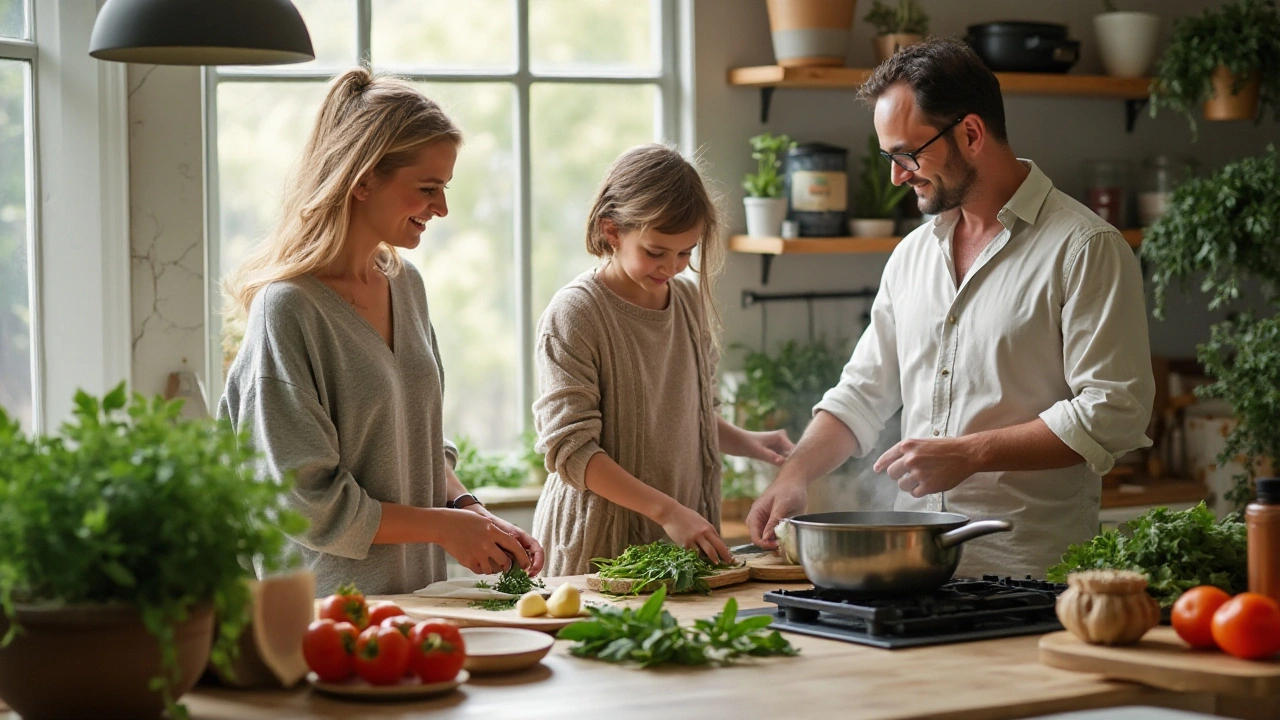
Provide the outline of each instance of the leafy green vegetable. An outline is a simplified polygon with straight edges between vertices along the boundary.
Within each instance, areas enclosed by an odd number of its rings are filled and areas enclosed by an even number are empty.
[[[500,592],[520,596],[536,588],[545,588],[544,580],[531,578],[524,569],[512,563],[512,566],[500,574],[496,583],[492,585],[486,581],[482,580],[475,583],[476,589],[492,589]],[[469,603],[469,607],[494,611],[500,611],[515,608],[516,599],[506,599],[492,598]]]
[[[1198,585],[1213,585],[1233,594],[1247,590],[1247,554],[1245,525],[1232,517],[1216,523],[1213,513],[1203,503],[1180,513],[1161,506],[1127,523],[1123,532],[1110,529],[1084,544],[1070,546],[1060,563],[1049,568],[1046,577],[1053,582],[1065,582],[1069,572],[1100,568],[1129,569],[1146,573],[1149,583],[1148,592],[1167,608],[1185,591]]]
[[[259,478],[247,437],[238,436],[228,423],[181,418],[181,402],[127,395],[123,382],[100,400],[81,391],[75,395],[74,419],[61,427],[59,436],[30,437],[0,408],[0,561],[0,608],[13,624],[0,645],[8,644],[19,630],[14,617],[16,603],[51,601],[70,603],[127,603],[137,608],[148,631],[157,637],[162,651],[162,675],[152,680],[152,687],[160,691],[172,717],[186,717],[185,708],[173,702],[170,689],[178,672],[172,624],[185,618],[196,604],[213,603],[218,624],[211,661],[228,671],[250,612],[251,597],[246,583],[256,560],[269,570],[281,566],[286,533],[296,534],[305,529],[305,520],[280,506],[288,485]]]
[[[503,611],[513,609],[517,603],[517,599],[511,599],[489,598],[489,599],[473,601],[467,605],[471,608],[480,609],[491,611]]]
[[[928,33],[929,17],[919,6],[917,0],[896,0],[892,2],[883,2],[879,0],[873,0],[871,9],[863,19],[874,26],[880,35],[893,34],[909,34],[924,35]]]
[[[675,618],[662,607],[666,594],[666,587],[661,585],[639,609],[621,608],[614,606],[589,606],[587,610],[592,619],[567,626],[558,633],[558,638],[577,641],[570,651],[577,657],[595,658],[609,662],[636,662],[643,668],[672,663],[684,665],[727,665],[744,656],[793,656],[799,652],[776,631],[764,632],[772,620],[766,616],[758,616],[736,621],[738,603],[732,597],[727,601],[721,614],[709,620],[696,620],[693,626],[681,626]]]
[[[617,559],[595,558],[591,560],[599,569],[599,577],[609,579],[623,579],[635,581],[629,594],[637,594],[653,587],[671,585],[674,594],[695,591],[709,595],[710,589],[705,579],[719,569],[733,567],[726,564],[712,564],[703,559],[696,550],[681,548],[671,543],[658,541],[647,545],[629,546]]]

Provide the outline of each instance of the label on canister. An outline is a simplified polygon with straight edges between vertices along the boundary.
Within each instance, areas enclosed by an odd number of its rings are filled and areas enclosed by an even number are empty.
[[[797,170],[792,173],[790,205],[793,211],[816,212],[844,212],[847,208],[847,173],[837,171],[821,171]]]

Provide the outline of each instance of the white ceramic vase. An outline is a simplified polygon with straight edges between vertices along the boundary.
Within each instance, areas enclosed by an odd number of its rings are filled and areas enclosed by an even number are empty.
[[[877,219],[855,218],[849,220],[850,234],[855,237],[894,237],[895,223],[894,219]]]
[[[1139,12],[1111,12],[1094,16],[1094,27],[1104,68],[1109,75],[1116,77],[1142,77],[1147,73],[1155,56],[1160,24],[1160,18],[1154,14]]]
[[[782,224],[786,217],[787,209],[787,200],[783,198],[744,197],[744,205],[746,217],[747,233],[749,237],[781,237]]]

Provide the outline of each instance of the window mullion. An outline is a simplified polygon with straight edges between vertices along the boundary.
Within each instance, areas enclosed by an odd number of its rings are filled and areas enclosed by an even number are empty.
[[[532,78],[529,62],[529,0],[513,0],[515,4],[516,80],[516,125],[514,134],[517,158],[516,197],[516,224],[514,242],[515,259],[516,319],[520,353],[519,381],[517,389],[518,411],[522,430],[528,433],[532,428],[531,408],[535,391],[533,366],[534,330],[532,314],[532,226],[530,123],[530,102]]]
[[[372,55],[372,15],[371,0],[358,0],[357,7],[357,43],[356,47],[357,55],[357,61],[368,68],[373,68]]]

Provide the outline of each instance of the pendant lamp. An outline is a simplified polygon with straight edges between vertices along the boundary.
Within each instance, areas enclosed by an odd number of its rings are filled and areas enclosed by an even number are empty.
[[[290,0],[107,0],[98,13],[91,35],[89,54],[101,60],[166,65],[267,65],[303,62],[314,59],[314,52],[308,31],[301,16]]]

